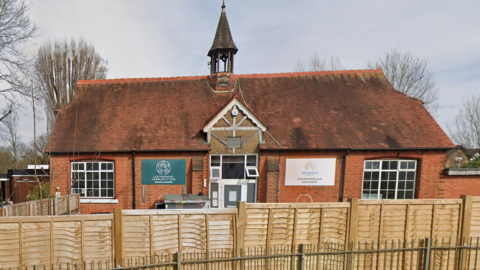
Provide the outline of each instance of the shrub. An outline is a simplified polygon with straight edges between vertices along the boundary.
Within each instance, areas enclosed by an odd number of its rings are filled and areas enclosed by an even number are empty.
[[[36,200],[40,200],[40,188],[41,186],[42,195],[41,197],[42,199],[49,198],[51,197],[50,192],[50,183],[48,182],[43,182],[41,181],[37,183],[32,192],[29,192],[28,196],[27,194],[27,200],[30,201]]]

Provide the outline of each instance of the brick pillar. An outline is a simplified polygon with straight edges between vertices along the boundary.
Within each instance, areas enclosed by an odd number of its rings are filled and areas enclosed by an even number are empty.
[[[191,190],[192,194],[197,194],[202,191],[203,191],[203,172],[204,168],[203,157],[193,157],[192,160],[192,181]]]
[[[279,202],[279,187],[280,189],[279,182],[280,161],[279,157],[267,157],[267,177],[266,202],[269,203],[275,203]]]

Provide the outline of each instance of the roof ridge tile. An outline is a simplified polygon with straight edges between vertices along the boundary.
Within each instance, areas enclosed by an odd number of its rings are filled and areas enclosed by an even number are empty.
[[[346,70],[324,71],[298,72],[272,73],[264,73],[242,74],[234,74],[238,78],[265,78],[286,77],[305,76],[328,75],[351,74],[379,74],[383,73],[382,69],[359,69],[357,70]],[[138,78],[116,78],[112,79],[90,80],[79,80],[78,85],[93,84],[116,83],[125,83],[146,82],[184,80],[194,80],[207,79],[211,76],[206,75],[202,76],[186,76],[164,77]]]

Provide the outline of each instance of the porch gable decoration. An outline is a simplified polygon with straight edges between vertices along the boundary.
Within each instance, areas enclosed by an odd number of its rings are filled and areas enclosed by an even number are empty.
[[[141,179],[142,185],[186,185],[186,159],[143,159],[141,163],[141,172],[142,176]]]

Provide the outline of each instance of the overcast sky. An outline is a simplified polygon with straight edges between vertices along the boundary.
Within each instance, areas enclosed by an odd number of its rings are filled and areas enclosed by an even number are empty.
[[[461,99],[480,92],[480,1],[406,0],[300,0],[226,0],[226,11],[234,41],[239,49],[235,59],[235,74],[293,72],[297,59],[305,61],[314,53],[324,57],[337,56],[347,69],[364,69],[367,61],[396,48],[428,59],[440,90],[440,105],[437,121],[446,130],[447,123],[453,120],[461,104]],[[67,0],[32,0],[31,19],[40,27],[42,36],[28,46],[29,55],[34,55],[39,45],[47,41],[82,36],[94,45],[97,51],[109,61],[108,78],[127,78],[208,75],[207,54],[213,40],[221,9],[221,0]],[[27,111],[22,117],[22,133],[25,141],[32,140],[33,121]],[[43,133],[46,125],[40,125],[38,132]]]

